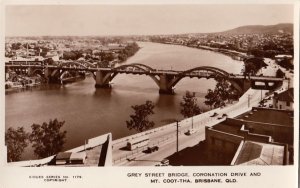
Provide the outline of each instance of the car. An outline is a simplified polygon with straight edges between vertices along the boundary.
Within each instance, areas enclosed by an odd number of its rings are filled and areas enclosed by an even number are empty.
[[[148,147],[147,150],[144,151],[147,153],[151,153],[157,151],[158,151],[159,147],[158,146],[154,146],[152,147]]]
[[[131,156],[126,158],[128,159],[126,160],[131,161],[133,161],[137,158],[135,156]]]
[[[261,104],[257,107],[266,107],[268,105],[262,104]]]
[[[163,159],[161,162],[162,165],[169,165],[169,160],[167,159]]]
[[[189,129],[186,134],[189,135],[191,135],[197,132],[195,129]]]
[[[215,112],[214,114],[209,117],[214,117],[218,115],[219,114]]]
[[[223,114],[223,115],[218,117],[217,119],[219,120],[225,118],[229,117],[228,116],[227,114]]]

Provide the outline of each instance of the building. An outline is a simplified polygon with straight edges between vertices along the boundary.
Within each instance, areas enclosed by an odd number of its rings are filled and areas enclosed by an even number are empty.
[[[53,167],[57,166],[60,167],[87,167],[108,166],[112,166],[112,134],[108,133],[94,138],[89,139],[86,144],[67,151],[61,152],[55,155],[42,159],[26,161],[22,161],[9,163],[7,165],[11,166],[30,167],[52,166]]]
[[[294,107],[294,93],[293,88],[289,88],[289,89],[279,94],[275,93],[273,99],[273,104],[274,108],[284,110],[294,110],[293,105]]]
[[[205,139],[210,157],[215,159],[217,164],[218,163],[227,161],[222,165],[227,165],[231,158],[231,165],[285,165],[293,163],[293,147],[294,137],[293,114],[291,111],[287,111],[274,109],[254,108],[252,110],[235,118],[228,118],[224,121],[212,127],[206,127],[205,132]]]
[[[292,60],[293,58],[293,56],[292,55],[288,55],[280,54],[281,55],[276,55],[275,58],[276,61],[280,61],[284,59]]]

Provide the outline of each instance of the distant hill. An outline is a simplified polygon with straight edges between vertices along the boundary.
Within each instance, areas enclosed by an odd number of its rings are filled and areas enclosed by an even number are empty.
[[[289,23],[280,23],[282,24],[270,25],[251,25],[243,26],[233,29],[222,32],[214,33],[217,34],[229,34],[233,35],[240,34],[269,34],[284,33],[288,33],[292,34],[293,32],[293,24]]]

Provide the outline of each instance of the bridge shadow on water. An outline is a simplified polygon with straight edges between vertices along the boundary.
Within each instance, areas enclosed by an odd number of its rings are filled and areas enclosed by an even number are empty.
[[[163,107],[167,106],[169,108],[175,108],[176,105],[174,104],[178,101],[175,99],[179,97],[175,95],[170,95],[160,94],[156,99],[155,103],[157,107]]]
[[[99,96],[103,97],[103,96],[107,97],[111,97],[112,92],[112,88],[103,88],[99,89],[95,89],[94,94],[93,92],[93,96],[97,97],[101,97]]]

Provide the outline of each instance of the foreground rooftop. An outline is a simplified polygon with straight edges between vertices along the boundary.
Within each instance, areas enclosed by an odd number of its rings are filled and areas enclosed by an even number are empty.
[[[255,142],[251,141],[247,141],[242,145],[242,149],[238,150],[232,162],[232,165],[283,165],[284,163],[284,146],[265,143]]]

